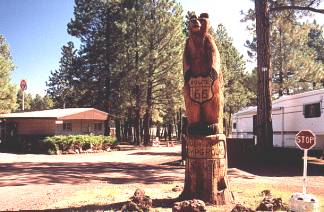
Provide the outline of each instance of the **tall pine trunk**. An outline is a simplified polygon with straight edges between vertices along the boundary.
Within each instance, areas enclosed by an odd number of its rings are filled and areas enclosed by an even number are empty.
[[[161,131],[160,133],[161,129],[159,122],[157,125],[156,131],[156,135],[154,135],[160,139],[161,135]]]
[[[135,35],[134,39],[135,45],[135,69],[137,74],[136,75],[135,80],[136,78],[135,93],[136,97],[135,98],[135,111],[134,130],[134,134],[135,139],[134,140],[136,145],[140,145],[141,143],[141,128],[140,124],[141,120],[141,113],[140,115],[141,109],[141,101],[142,95],[141,86],[139,83],[140,81],[139,76],[140,78],[139,61],[139,52],[138,47],[139,33],[139,29],[140,25],[138,20],[136,16],[135,21]],[[138,1],[135,1],[135,8],[137,11],[138,7]]]
[[[136,145],[140,145],[140,113],[141,104],[140,103],[141,96],[140,93],[140,89],[138,85],[136,87],[136,104],[135,109],[134,126],[134,141]]]
[[[121,128],[120,119],[118,118],[115,119],[116,134],[116,138],[119,143],[121,142]]]
[[[148,145],[150,141],[150,134],[149,130],[150,130],[152,109],[152,84],[150,83],[148,84],[147,93],[147,105],[146,112],[144,118],[144,122],[143,126],[144,128],[144,145]]]
[[[181,140],[182,128],[182,112],[180,107],[179,112],[177,112],[177,124],[176,122],[177,128],[177,140],[179,141]]]
[[[169,123],[168,126],[168,140],[171,141],[172,139],[172,135],[173,129],[172,124]]]
[[[104,92],[105,90],[104,107],[105,108],[108,115],[108,119],[104,122],[105,127],[104,134],[106,135],[110,135],[110,123],[111,103],[111,55],[113,55],[111,51],[111,39],[110,35],[113,33],[111,33],[110,22],[110,10],[106,11],[106,15],[105,36],[105,54],[104,65],[104,69],[101,70],[105,72],[104,77],[105,75],[105,87]]]
[[[256,22],[257,48],[257,63],[258,75],[257,108],[257,148],[259,153],[266,152],[272,148],[273,144],[272,113],[272,99],[271,101],[272,93],[271,71],[270,58],[270,32],[269,9],[269,4],[268,0],[255,0]]]
[[[279,44],[280,56],[279,63],[280,61],[279,67],[280,65],[279,69],[280,67],[279,74],[279,97],[283,96],[283,89],[284,91],[283,85],[284,81],[283,83],[283,65],[284,61],[283,46],[283,40],[282,40],[283,38],[282,33],[283,35],[282,30],[280,26],[279,31],[280,40]]]
[[[121,129],[121,140],[123,141],[127,140],[124,138],[126,138],[125,129],[125,121],[123,118],[123,120],[120,127]]]
[[[149,37],[149,61],[147,77],[147,81],[146,106],[146,114],[145,112],[143,127],[144,125],[144,145],[148,145],[150,141],[150,131],[152,114],[153,100],[152,102],[153,96],[153,91],[152,93],[153,85],[154,63],[155,62],[154,57],[154,42],[154,36],[152,33]],[[154,9],[152,12],[152,19],[154,20],[155,18]]]

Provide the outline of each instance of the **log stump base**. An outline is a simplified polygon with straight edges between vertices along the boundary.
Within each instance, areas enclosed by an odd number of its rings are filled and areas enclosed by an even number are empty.
[[[206,136],[189,135],[187,142],[187,154],[188,154],[186,162],[185,181],[184,189],[179,198],[182,199],[199,199],[211,204],[220,205],[225,205],[233,202],[234,198],[229,188],[229,184],[227,178],[227,161],[226,140],[226,136],[223,134],[218,134],[214,135]]]

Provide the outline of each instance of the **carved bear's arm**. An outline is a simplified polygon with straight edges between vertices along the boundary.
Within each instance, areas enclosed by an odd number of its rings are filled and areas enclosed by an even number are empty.
[[[220,55],[216,45],[211,35],[207,34],[205,38],[205,42],[204,46],[207,58],[208,67],[210,67],[211,74],[212,78],[217,78],[220,72],[221,64],[220,59]],[[215,73],[212,73],[213,72]]]

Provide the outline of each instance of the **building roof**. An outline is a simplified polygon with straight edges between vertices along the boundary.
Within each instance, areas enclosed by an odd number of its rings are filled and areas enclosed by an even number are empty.
[[[299,93],[291,95],[285,95],[273,101],[273,104],[279,103],[289,100],[301,98],[308,97],[321,94],[324,94],[324,89],[317,89],[319,90],[306,91],[308,92]]]
[[[288,101],[300,98],[308,97],[324,93],[324,89],[317,89],[319,90],[315,90],[301,93],[290,95],[286,95],[281,97],[277,99],[272,101],[272,111],[281,109],[280,105],[277,104],[281,103],[285,101]],[[257,106],[249,106],[251,107],[244,108],[233,115],[235,116],[239,115],[243,115],[247,114],[256,113],[257,109]]]
[[[102,111],[92,108],[68,108],[64,109],[55,109],[39,111],[26,112],[12,113],[4,114],[0,114],[0,118],[42,118],[63,119],[98,119],[103,120],[107,118],[108,114]]]

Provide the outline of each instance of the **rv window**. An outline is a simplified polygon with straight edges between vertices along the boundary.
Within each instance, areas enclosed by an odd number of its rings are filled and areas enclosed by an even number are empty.
[[[304,105],[304,117],[307,118],[311,118],[320,117],[321,115],[321,104],[319,103],[313,103],[315,104],[310,104]]]
[[[236,123],[233,123],[233,129],[236,129],[237,125]]]
[[[63,131],[72,131],[72,123],[63,123]]]

